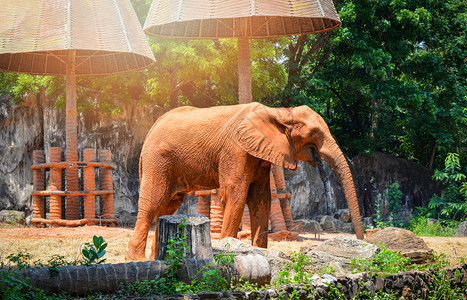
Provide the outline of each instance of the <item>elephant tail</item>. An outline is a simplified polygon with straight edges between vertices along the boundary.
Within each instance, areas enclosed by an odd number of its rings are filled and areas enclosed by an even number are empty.
[[[140,155],[139,164],[139,179],[141,185],[142,176],[143,174],[142,161],[142,155]]]

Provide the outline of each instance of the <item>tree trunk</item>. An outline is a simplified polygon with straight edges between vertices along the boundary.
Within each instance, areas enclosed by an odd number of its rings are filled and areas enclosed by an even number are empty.
[[[188,249],[185,253],[187,259],[195,258],[198,259],[213,257],[212,250],[210,232],[210,221],[206,216],[198,214],[191,214],[187,215],[171,215],[163,216],[158,218],[158,247],[156,256],[156,260],[164,260],[167,250],[168,240],[176,237],[178,232],[182,232],[186,237]],[[186,226],[180,226],[185,219]]]

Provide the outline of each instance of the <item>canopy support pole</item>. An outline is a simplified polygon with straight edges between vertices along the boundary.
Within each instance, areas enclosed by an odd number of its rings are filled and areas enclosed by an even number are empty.
[[[252,92],[251,73],[250,50],[250,45],[248,37],[238,37],[238,76],[239,104],[252,103]]]
[[[77,114],[76,83],[76,50],[69,50],[66,67],[66,161],[70,163],[70,168],[67,169],[66,174],[66,187],[67,191],[78,191],[79,188],[78,183],[78,169],[77,165],[78,159],[77,134]],[[71,220],[79,219],[79,197],[72,197],[68,196],[66,203],[66,219]]]

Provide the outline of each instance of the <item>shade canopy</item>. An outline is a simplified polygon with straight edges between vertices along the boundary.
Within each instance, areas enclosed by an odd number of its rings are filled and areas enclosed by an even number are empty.
[[[153,36],[194,39],[199,38],[234,38],[238,37],[257,38],[265,38],[299,34],[319,33],[338,28],[341,23],[332,0],[203,0],[154,0],[144,27],[146,33]]]
[[[65,75],[67,58],[70,50],[76,50],[75,64],[76,68],[76,75],[100,75],[130,71],[147,67],[153,63],[154,58],[138,20],[129,0],[100,0],[96,1],[82,0],[55,0],[51,1],[37,0],[20,1],[12,0],[3,1],[0,13],[0,69],[16,72],[46,75]]]

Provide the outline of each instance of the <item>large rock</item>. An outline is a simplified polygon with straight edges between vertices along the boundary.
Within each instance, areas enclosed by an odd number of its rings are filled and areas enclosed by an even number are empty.
[[[369,237],[364,240],[367,242],[375,245],[379,245],[381,241],[388,249],[395,251],[399,251],[405,256],[410,257],[413,263],[421,263],[430,259],[431,257],[431,253],[430,249],[422,239],[410,231],[399,228],[389,227],[375,233]]]
[[[21,211],[7,210],[3,210],[1,211],[0,212],[0,223],[7,223],[12,224],[17,223],[24,224],[25,222],[25,213]]]
[[[319,234],[323,232],[323,230],[320,225],[316,220],[300,219],[298,220],[294,220],[294,226],[292,227],[292,231],[299,232],[305,232]]]
[[[346,223],[331,216],[322,216],[318,218],[317,219],[321,227],[325,232],[332,233],[355,233],[352,223]]]
[[[328,266],[333,267],[337,275],[343,275],[351,272],[352,268],[350,262],[351,258],[369,258],[378,251],[377,247],[355,238],[343,235],[339,235],[322,243],[308,252],[307,256],[313,260],[313,270],[320,272],[323,266]]]
[[[457,228],[454,235],[462,237],[467,237],[467,221],[463,221],[465,222],[460,223]]]

